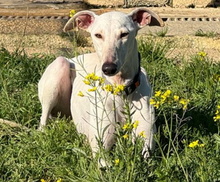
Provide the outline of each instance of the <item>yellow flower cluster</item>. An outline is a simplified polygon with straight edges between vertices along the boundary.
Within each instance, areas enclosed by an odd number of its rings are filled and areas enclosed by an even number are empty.
[[[135,122],[134,120],[133,127],[135,129],[138,127],[139,123],[140,122],[136,120]]]
[[[115,162],[114,160],[115,165],[118,165],[120,163],[120,159],[115,159]]]
[[[143,131],[139,133],[139,137],[140,136],[144,138],[146,138],[146,136],[145,131]]]
[[[128,132],[132,130],[132,129],[136,129],[138,127],[139,123],[139,121],[135,120],[137,121],[135,121],[132,123],[127,123],[123,125],[122,129],[125,131],[127,131],[125,132],[127,133],[122,136],[124,139],[128,139],[129,137],[128,133],[127,132]],[[138,134],[140,137],[146,138],[146,136],[145,131],[143,131]]]
[[[203,57],[203,58],[207,56],[207,53],[206,53],[202,51],[198,53],[197,52],[198,56]]]
[[[188,109],[187,108],[188,102],[189,104],[189,99],[183,99],[183,98],[179,100],[179,103],[182,104],[184,110]]]
[[[87,85],[89,85],[93,88],[88,89],[88,92],[93,92],[97,91],[98,87],[96,86],[101,86],[102,90],[112,93],[114,95],[118,95],[122,93],[124,91],[125,87],[124,85],[113,85],[107,84],[109,85],[104,85],[105,80],[104,79],[104,78],[98,76],[94,73],[89,73],[91,74],[86,75],[84,80],[82,81]],[[84,94],[80,91],[78,94],[78,96],[84,97]]]
[[[88,92],[94,92],[98,89],[97,86],[97,82],[99,86],[100,85],[104,84],[104,80],[105,81],[102,77],[97,76],[95,73],[91,73],[87,75],[86,75],[84,80],[82,81],[87,85],[89,85],[93,88],[88,89]],[[79,93],[77,95],[81,97],[84,97],[84,93],[83,95],[82,91],[79,91]]]
[[[92,87],[94,88],[88,89],[89,92],[93,92],[97,90],[97,87]]]
[[[207,55],[208,54],[202,51],[200,52],[198,52],[197,55],[197,59],[200,61],[204,61]]]
[[[187,109],[187,106],[189,102],[189,99],[184,99],[179,96],[175,94],[174,95],[172,91],[168,89],[164,92],[163,92],[160,90],[155,92],[154,96],[150,99],[150,104],[154,106],[154,107],[158,109],[158,108],[166,103],[167,103],[171,104],[170,103],[174,104],[175,103],[177,105],[181,105],[184,110]]]
[[[215,113],[215,116],[213,118],[215,122],[218,121],[220,121],[220,104],[219,106],[218,104],[217,109]]]
[[[124,134],[122,137],[125,139],[128,139],[129,137],[129,135],[128,134]]]
[[[139,123],[139,121],[135,120],[137,121],[135,121],[132,123],[127,123],[123,125],[122,129],[125,130],[134,129],[132,128],[136,129],[138,127]]]
[[[124,124],[122,128],[125,132],[126,133],[122,136],[124,139],[128,139],[129,137],[129,133],[133,130],[131,129],[136,129],[138,127],[139,123],[139,121],[135,120],[137,121],[135,121],[132,123],[128,123]]]
[[[99,85],[102,85],[103,84],[105,80],[103,78],[96,75],[94,74],[96,73],[91,73],[85,76],[85,80],[83,80],[84,83],[88,85],[94,86],[94,82],[95,84],[98,80]]]
[[[128,123],[124,124],[123,128],[122,126],[123,130],[127,130],[132,128],[132,124]]]
[[[84,97],[84,94],[80,91],[79,90],[78,96],[83,97]]]
[[[188,146],[191,148],[200,147],[204,147],[205,144],[199,144],[199,140],[198,140],[191,142]]]
[[[76,13],[77,12],[73,9],[74,10],[70,10],[69,15],[71,17],[73,17]]]
[[[110,92],[114,95],[117,95],[123,92],[125,87],[124,85],[108,85],[110,84],[106,85],[103,87],[102,86],[103,90],[104,90],[108,92]]]

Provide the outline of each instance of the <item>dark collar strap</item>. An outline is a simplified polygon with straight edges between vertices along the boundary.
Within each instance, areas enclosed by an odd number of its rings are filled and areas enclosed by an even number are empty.
[[[141,70],[140,63],[141,59],[140,57],[140,53],[138,53],[139,64],[139,68],[137,73],[134,78],[134,79],[129,82],[128,85],[126,85],[124,90],[126,94],[127,95],[128,95],[132,94],[135,90],[140,84],[140,74]]]

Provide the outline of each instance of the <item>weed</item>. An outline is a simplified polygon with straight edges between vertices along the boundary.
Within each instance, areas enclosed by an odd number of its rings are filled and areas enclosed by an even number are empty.
[[[200,29],[196,31],[195,36],[206,37],[208,37],[212,38],[218,36],[218,34],[217,33],[212,31],[210,32],[204,32],[204,31]]]
[[[76,48],[79,47],[84,47],[91,46],[91,44],[89,42],[89,37],[87,33],[86,32],[76,31],[72,31],[74,32],[62,33],[59,35],[63,38],[66,38],[67,39],[73,43],[74,50],[74,52]]]
[[[156,31],[156,36],[161,37],[165,37],[168,32],[168,27],[167,26],[163,28],[161,29],[163,30],[161,30],[157,32]]]

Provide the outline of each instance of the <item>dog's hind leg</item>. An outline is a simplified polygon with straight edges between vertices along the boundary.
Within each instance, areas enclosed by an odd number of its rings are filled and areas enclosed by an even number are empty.
[[[38,91],[39,99],[41,103],[42,107],[42,114],[40,123],[39,127],[40,131],[46,124],[47,120],[51,113],[51,115],[57,116],[57,112],[61,114],[61,116],[65,116],[67,117],[71,116],[70,109],[70,100],[72,88],[72,83],[75,77],[75,72],[73,63],[69,62],[66,58],[62,57],[59,57],[54,61],[47,67],[40,80],[38,86]]]
[[[53,105],[47,104],[42,104],[42,113],[39,126],[38,130],[42,131],[45,125],[46,125],[46,121],[47,121],[50,115],[51,111],[53,107]]]

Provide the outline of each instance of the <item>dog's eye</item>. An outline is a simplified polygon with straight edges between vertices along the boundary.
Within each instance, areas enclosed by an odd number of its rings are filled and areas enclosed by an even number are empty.
[[[95,33],[95,37],[99,38],[100,40],[102,37],[102,35],[97,33],[96,35]]]
[[[121,33],[120,38],[124,38],[124,37],[128,36],[129,33],[127,32],[123,33]]]

